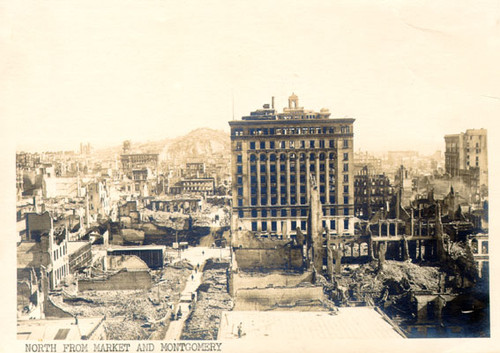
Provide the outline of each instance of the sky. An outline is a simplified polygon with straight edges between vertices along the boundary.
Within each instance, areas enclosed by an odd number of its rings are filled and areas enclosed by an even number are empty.
[[[333,117],[355,117],[355,151],[416,150],[426,153],[444,149],[444,135],[464,131],[469,128],[492,128],[500,111],[500,3],[496,1],[280,1],[236,1],[104,0],[32,1],[20,0],[0,4],[0,35],[1,55],[0,111],[7,129],[2,129],[18,150],[78,150],[80,142],[89,142],[97,148],[118,144],[127,139],[139,142],[176,137],[202,126],[229,131],[227,122],[260,108],[274,96],[279,110],[286,106],[288,97],[293,92],[299,96],[300,105],[307,109],[329,108]]]

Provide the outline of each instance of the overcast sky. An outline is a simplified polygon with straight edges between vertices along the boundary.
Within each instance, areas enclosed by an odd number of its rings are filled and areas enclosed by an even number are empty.
[[[12,126],[7,135],[14,139],[18,149],[78,149],[81,140],[100,147],[125,140],[146,141],[178,136],[200,127],[229,130],[227,122],[234,116],[238,119],[275,98],[280,111],[293,91],[299,96],[301,106],[311,109],[329,108],[333,117],[355,117],[355,150],[418,150],[426,154],[444,148],[444,134],[464,131],[468,128],[490,128],[500,113],[500,6],[498,1],[417,1],[247,1],[93,0],[71,1],[24,1],[12,1],[0,12],[2,55],[1,61],[0,112]]]

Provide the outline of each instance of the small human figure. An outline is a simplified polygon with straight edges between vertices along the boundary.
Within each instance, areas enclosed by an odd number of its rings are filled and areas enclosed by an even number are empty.
[[[243,334],[242,326],[242,322],[240,322],[238,326],[238,338],[241,338]]]

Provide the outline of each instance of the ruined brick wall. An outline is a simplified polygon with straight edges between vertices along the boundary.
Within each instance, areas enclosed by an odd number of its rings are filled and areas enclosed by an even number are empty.
[[[111,276],[105,280],[78,280],[78,291],[95,290],[129,290],[150,289],[152,285],[152,279],[149,271],[121,271],[116,274]]]
[[[294,287],[301,283],[312,283],[313,275],[312,270],[307,272],[294,274],[292,273],[276,273],[264,274],[260,273],[252,274],[244,273],[240,272],[231,274],[230,281],[230,291],[233,296],[239,289],[266,288],[270,286],[279,287]]]
[[[236,292],[234,310],[264,310],[274,308],[280,305],[292,305],[299,304],[303,305],[308,302],[312,303],[317,302],[323,298],[323,290],[322,286],[305,286],[303,287],[297,287],[287,288],[283,287],[275,288],[251,289],[241,289]]]
[[[298,247],[279,247],[276,249],[254,249],[236,248],[234,251],[236,261],[239,268],[245,270],[253,269],[264,270],[273,270],[284,269],[297,270],[301,269],[303,264],[302,259],[302,249]]]

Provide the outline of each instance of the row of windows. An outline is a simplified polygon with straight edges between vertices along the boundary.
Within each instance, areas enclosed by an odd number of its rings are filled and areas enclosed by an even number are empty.
[[[250,166],[250,173],[257,173],[257,170],[260,170],[261,173],[267,173],[267,167],[265,164],[261,164],[259,169],[255,164]],[[309,167],[309,171],[314,173],[316,169],[316,165],[314,163],[310,163]],[[347,173],[349,170],[349,163],[344,163],[342,171]],[[293,164],[288,168],[291,173],[296,173],[296,166]],[[276,173],[276,165],[272,164],[274,165],[270,165],[269,169],[271,173]],[[325,164],[319,164],[319,171],[324,173],[325,169]],[[306,172],[306,165],[301,163],[300,168],[300,172]],[[279,169],[280,172],[285,172],[287,168],[286,169],[286,165],[282,164]],[[334,172],[335,170],[334,164],[329,166],[330,171]],[[242,172],[239,172],[240,168],[237,168],[237,173],[239,174]]]
[[[293,208],[289,210],[285,209],[280,209],[279,211],[275,209],[269,210],[265,209],[259,210],[254,209],[246,212],[242,210],[238,210],[238,218],[244,218],[245,216],[253,218],[262,217],[264,218],[269,217],[299,217],[308,217],[308,209],[297,209]],[[326,217],[328,213],[331,216],[336,216],[337,212],[336,208],[329,208],[331,209],[324,208],[322,213]],[[350,208],[346,207],[342,209],[344,215],[349,215],[349,209]]]
[[[56,282],[58,282],[67,275],[69,274],[68,265],[64,265],[59,268],[55,270],[55,278]]]
[[[268,176],[271,186],[276,185],[278,179],[276,174],[272,174]],[[330,183],[331,187],[335,187],[336,180],[334,175],[330,174],[328,179]],[[287,180],[286,175],[281,174],[279,176],[280,184],[285,185]],[[305,188],[306,179],[306,175],[302,173],[299,177],[300,182]],[[251,175],[250,180],[251,185],[256,185],[258,180],[256,175]],[[261,175],[260,178],[261,185],[267,185],[267,175]],[[297,179],[295,174],[290,174],[289,179],[290,177],[290,184],[295,184]],[[237,176],[236,183],[238,186],[243,185],[243,176]],[[326,174],[320,174],[319,182],[324,183],[326,179]],[[349,179],[347,177],[345,181]],[[348,174],[345,175],[348,176]]]
[[[303,231],[307,230],[307,221],[300,221],[300,224],[296,221],[291,221],[291,227],[292,231],[296,230],[298,225],[300,225],[300,229]],[[271,227],[270,232],[277,232],[277,222],[271,221]],[[263,221],[261,224],[261,231],[269,231],[267,222]],[[336,229],[336,220],[330,220],[329,225],[330,229]],[[258,222],[251,222],[252,231],[258,231]],[[349,230],[349,219],[344,219],[344,230]],[[327,225],[327,221],[322,221],[322,226],[325,228]]]
[[[278,198],[271,195],[270,199],[266,195],[260,197],[260,205],[268,205],[268,202],[270,202],[270,205],[278,205]],[[306,196],[300,196],[297,200],[297,197],[291,194],[290,199],[290,205],[296,205],[298,200],[300,201],[300,205],[306,205],[308,204]],[[287,205],[288,203],[287,195],[283,194],[279,199],[281,205]],[[257,206],[258,202],[258,197],[250,197],[250,206]],[[330,204],[336,204],[336,196],[331,193],[328,200]],[[236,201],[239,207],[245,206],[243,204],[243,199],[241,197]],[[326,198],[323,194],[320,197],[320,202],[325,205],[326,202]],[[349,196],[344,196],[343,199],[344,204],[349,204]]]
[[[275,186],[270,185],[270,194],[276,195],[278,190],[280,191],[281,194],[287,194],[287,187],[281,185],[279,189]],[[306,186],[302,185],[298,188],[294,185],[290,185],[290,194],[296,194],[299,189],[301,194],[306,194]],[[250,191],[250,195],[256,195],[258,192],[258,187],[254,186],[251,186]],[[260,188],[261,195],[267,195],[267,188],[265,185]],[[344,184],[343,189],[343,193],[348,194],[349,192],[349,186]],[[326,189],[324,185],[320,185],[320,194],[325,193]],[[238,190],[238,196],[243,196],[243,189],[241,186]],[[335,192],[335,186],[331,185],[329,189],[331,192]],[[371,192],[376,195],[375,189]],[[366,189],[364,193],[366,195]]]
[[[328,148],[335,148],[335,140],[308,140],[310,141],[303,140],[297,141],[293,140],[289,140],[287,145],[286,141],[250,141],[249,146],[249,150],[264,149],[282,149],[291,148],[289,149],[299,148],[303,149],[308,148],[324,148],[328,145]],[[344,138],[342,146],[344,148],[349,148],[349,140]],[[236,147],[237,150],[241,150],[242,147],[241,142],[237,142]]]
[[[376,188],[378,189],[371,189],[371,195],[380,195],[391,194],[391,190],[389,189],[380,189]],[[355,193],[354,191],[355,196],[362,195],[368,195],[368,191],[370,191],[366,189],[362,190],[356,190],[355,188]]]
[[[304,135],[329,134],[333,134],[337,131],[335,127],[286,127],[282,128],[252,128],[246,129],[240,128],[236,128],[232,130],[232,136],[241,136],[248,135],[252,136],[283,135]],[[351,132],[350,126],[341,126],[340,132],[344,134]]]
[[[258,167],[254,164],[250,164],[250,173],[257,173]],[[267,173],[267,164],[261,164],[259,169],[261,173]],[[316,165],[313,163],[309,163],[309,171],[314,173],[316,169]],[[344,163],[343,165],[342,172],[349,172],[349,163]],[[269,168],[270,173],[276,173],[277,171],[276,165],[272,164]],[[238,164],[236,173],[240,175],[243,174],[243,167]],[[296,172],[296,167],[295,163],[288,166],[291,173]],[[280,164],[279,172],[286,172],[286,164]],[[325,172],[325,163],[320,163],[319,168],[320,172]],[[301,163],[300,168],[300,172],[306,172],[306,165]],[[332,164],[329,166],[330,172],[334,172],[336,167]]]
[[[66,255],[67,252],[66,245],[64,245],[60,247],[60,248],[53,251],[53,258],[55,262],[58,258],[59,258],[65,255]]]
[[[305,161],[307,157],[312,161],[316,160],[317,157],[320,160],[326,160],[326,153],[321,153],[317,155],[315,153],[311,153],[308,155],[302,152],[299,156],[299,161]],[[256,162],[258,157],[261,162],[267,161],[268,155],[263,153],[258,156],[254,154],[250,154],[249,157],[250,162]],[[282,153],[279,156],[279,161],[286,161],[288,157],[292,161],[296,160],[297,156],[295,153],[291,153],[288,155]],[[269,160],[273,162],[277,161],[278,157],[275,153],[269,155]],[[242,163],[243,159],[241,154],[236,155],[236,163]],[[349,152],[344,152],[343,155],[343,161],[349,161]],[[328,158],[333,161],[336,157],[336,153],[329,153]]]
[[[389,180],[387,179],[376,180],[366,181],[361,180],[356,177],[355,178],[354,182],[355,186],[365,186],[369,185],[376,186],[376,185],[381,186],[389,186],[390,184]]]
[[[272,173],[269,177],[271,184],[276,184],[277,180],[277,175]],[[236,184],[239,186],[243,185],[243,178],[241,175],[237,175],[236,180]],[[330,187],[335,187],[335,176],[329,174]],[[253,185],[257,184],[257,176],[251,175],[250,179],[250,183]],[[292,184],[296,183],[297,178],[294,174],[290,174],[290,183]],[[261,175],[260,180],[262,185],[267,183],[267,175]],[[280,184],[286,184],[286,175],[280,175]],[[348,184],[349,180],[349,175],[344,173],[343,178],[343,182]],[[299,179],[302,184],[306,183],[306,175],[300,175]],[[324,183],[326,179],[325,174],[320,174],[319,182]],[[348,188],[346,191],[345,186],[344,187],[344,192],[348,192]],[[239,171],[238,174],[242,174]]]

